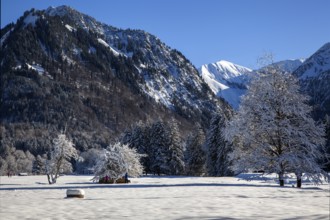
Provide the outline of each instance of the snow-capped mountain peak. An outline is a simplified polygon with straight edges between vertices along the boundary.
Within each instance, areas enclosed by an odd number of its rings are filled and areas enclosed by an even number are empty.
[[[232,80],[235,78],[245,74],[245,73],[253,71],[251,69],[232,63],[228,61],[222,60],[219,61],[214,63],[203,65],[201,68],[202,72],[206,73],[205,72],[207,71],[212,74],[215,78],[216,79],[223,79],[231,81]]]
[[[322,73],[330,70],[330,43],[326,43],[309,58],[304,62],[304,65],[302,65],[296,70],[294,74],[298,77],[303,80],[309,78],[313,78],[318,76]]]
[[[246,82],[250,80],[252,70],[246,67],[241,66],[224,60],[220,60],[220,61],[213,63],[203,65],[199,70],[202,77],[216,95],[222,97],[230,104],[235,108],[238,108],[240,97],[244,92]]]
[[[261,70],[269,67],[270,66],[274,67],[282,71],[291,73],[295,71],[298,68],[304,63],[306,59],[302,58],[298,59],[290,59],[277,62],[274,63],[260,69]]]
[[[48,7],[45,12],[47,14],[50,16],[54,16],[58,15],[59,16],[63,16],[67,14],[71,8],[68,6],[63,5],[63,6],[54,7],[52,6]]]

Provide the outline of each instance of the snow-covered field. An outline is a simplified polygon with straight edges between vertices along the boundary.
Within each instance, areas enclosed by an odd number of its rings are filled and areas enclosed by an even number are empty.
[[[48,185],[46,176],[14,176],[10,178],[1,175],[0,180],[0,219],[123,219],[330,219],[330,193],[328,184],[315,186],[304,182],[302,189],[293,188],[290,183],[285,187],[279,187],[271,178],[253,178],[250,182],[237,177],[206,178],[200,177],[150,177],[132,178],[130,184],[103,185],[90,182],[91,176],[63,176],[58,179],[58,183],[54,185]],[[66,198],[66,191],[70,188],[84,189],[86,195],[84,199],[72,198]]]

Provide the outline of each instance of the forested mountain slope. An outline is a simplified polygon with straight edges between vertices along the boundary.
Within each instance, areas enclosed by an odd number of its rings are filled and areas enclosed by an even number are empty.
[[[199,123],[206,128],[213,113],[231,114],[231,107],[223,100],[216,97],[199,75],[195,67],[178,51],[167,46],[156,37],[141,30],[119,29],[99,22],[91,17],[66,6],[62,6],[41,11],[32,10],[28,11],[14,23],[8,25],[1,30],[1,99],[0,114],[2,142],[0,155],[12,147],[23,150],[28,150],[35,155],[41,152],[46,152],[52,144],[51,140],[60,132],[65,132],[81,152],[89,148],[98,148],[107,146],[109,142],[116,139],[124,131],[138,121],[149,122],[160,119],[165,120],[172,118],[178,123],[183,136],[193,129],[194,123]]]

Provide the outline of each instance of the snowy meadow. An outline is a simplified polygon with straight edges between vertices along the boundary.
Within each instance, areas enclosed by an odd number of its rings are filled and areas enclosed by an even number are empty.
[[[330,193],[328,184],[314,185],[304,181],[301,189],[292,186],[294,179],[286,179],[286,187],[279,187],[275,176],[262,176],[258,174],[246,174],[235,177],[188,177],[150,176],[130,179],[131,184],[99,184],[91,182],[92,176],[61,176],[55,184],[49,185],[46,176],[14,176],[9,178],[5,176],[0,176],[0,213],[1,219],[140,219],[330,219]],[[85,193],[85,199],[71,198],[66,198],[66,189],[83,189]],[[245,180],[248,176],[249,181]]]

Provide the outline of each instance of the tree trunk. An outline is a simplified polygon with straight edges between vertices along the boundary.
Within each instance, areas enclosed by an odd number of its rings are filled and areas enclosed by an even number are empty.
[[[297,188],[301,188],[302,184],[302,174],[298,173],[298,175],[296,172],[297,184]]]
[[[55,177],[51,174],[47,174],[47,176],[49,184],[53,184],[56,183],[57,178]]]
[[[49,184],[52,184],[50,176],[50,174],[47,174],[47,176]]]
[[[284,177],[283,173],[279,173],[279,182],[281,187],[284,186]]]
[[[299,180],[297,177],[297,188],[301,188],[302,184],[302,182],[301,177]]]

